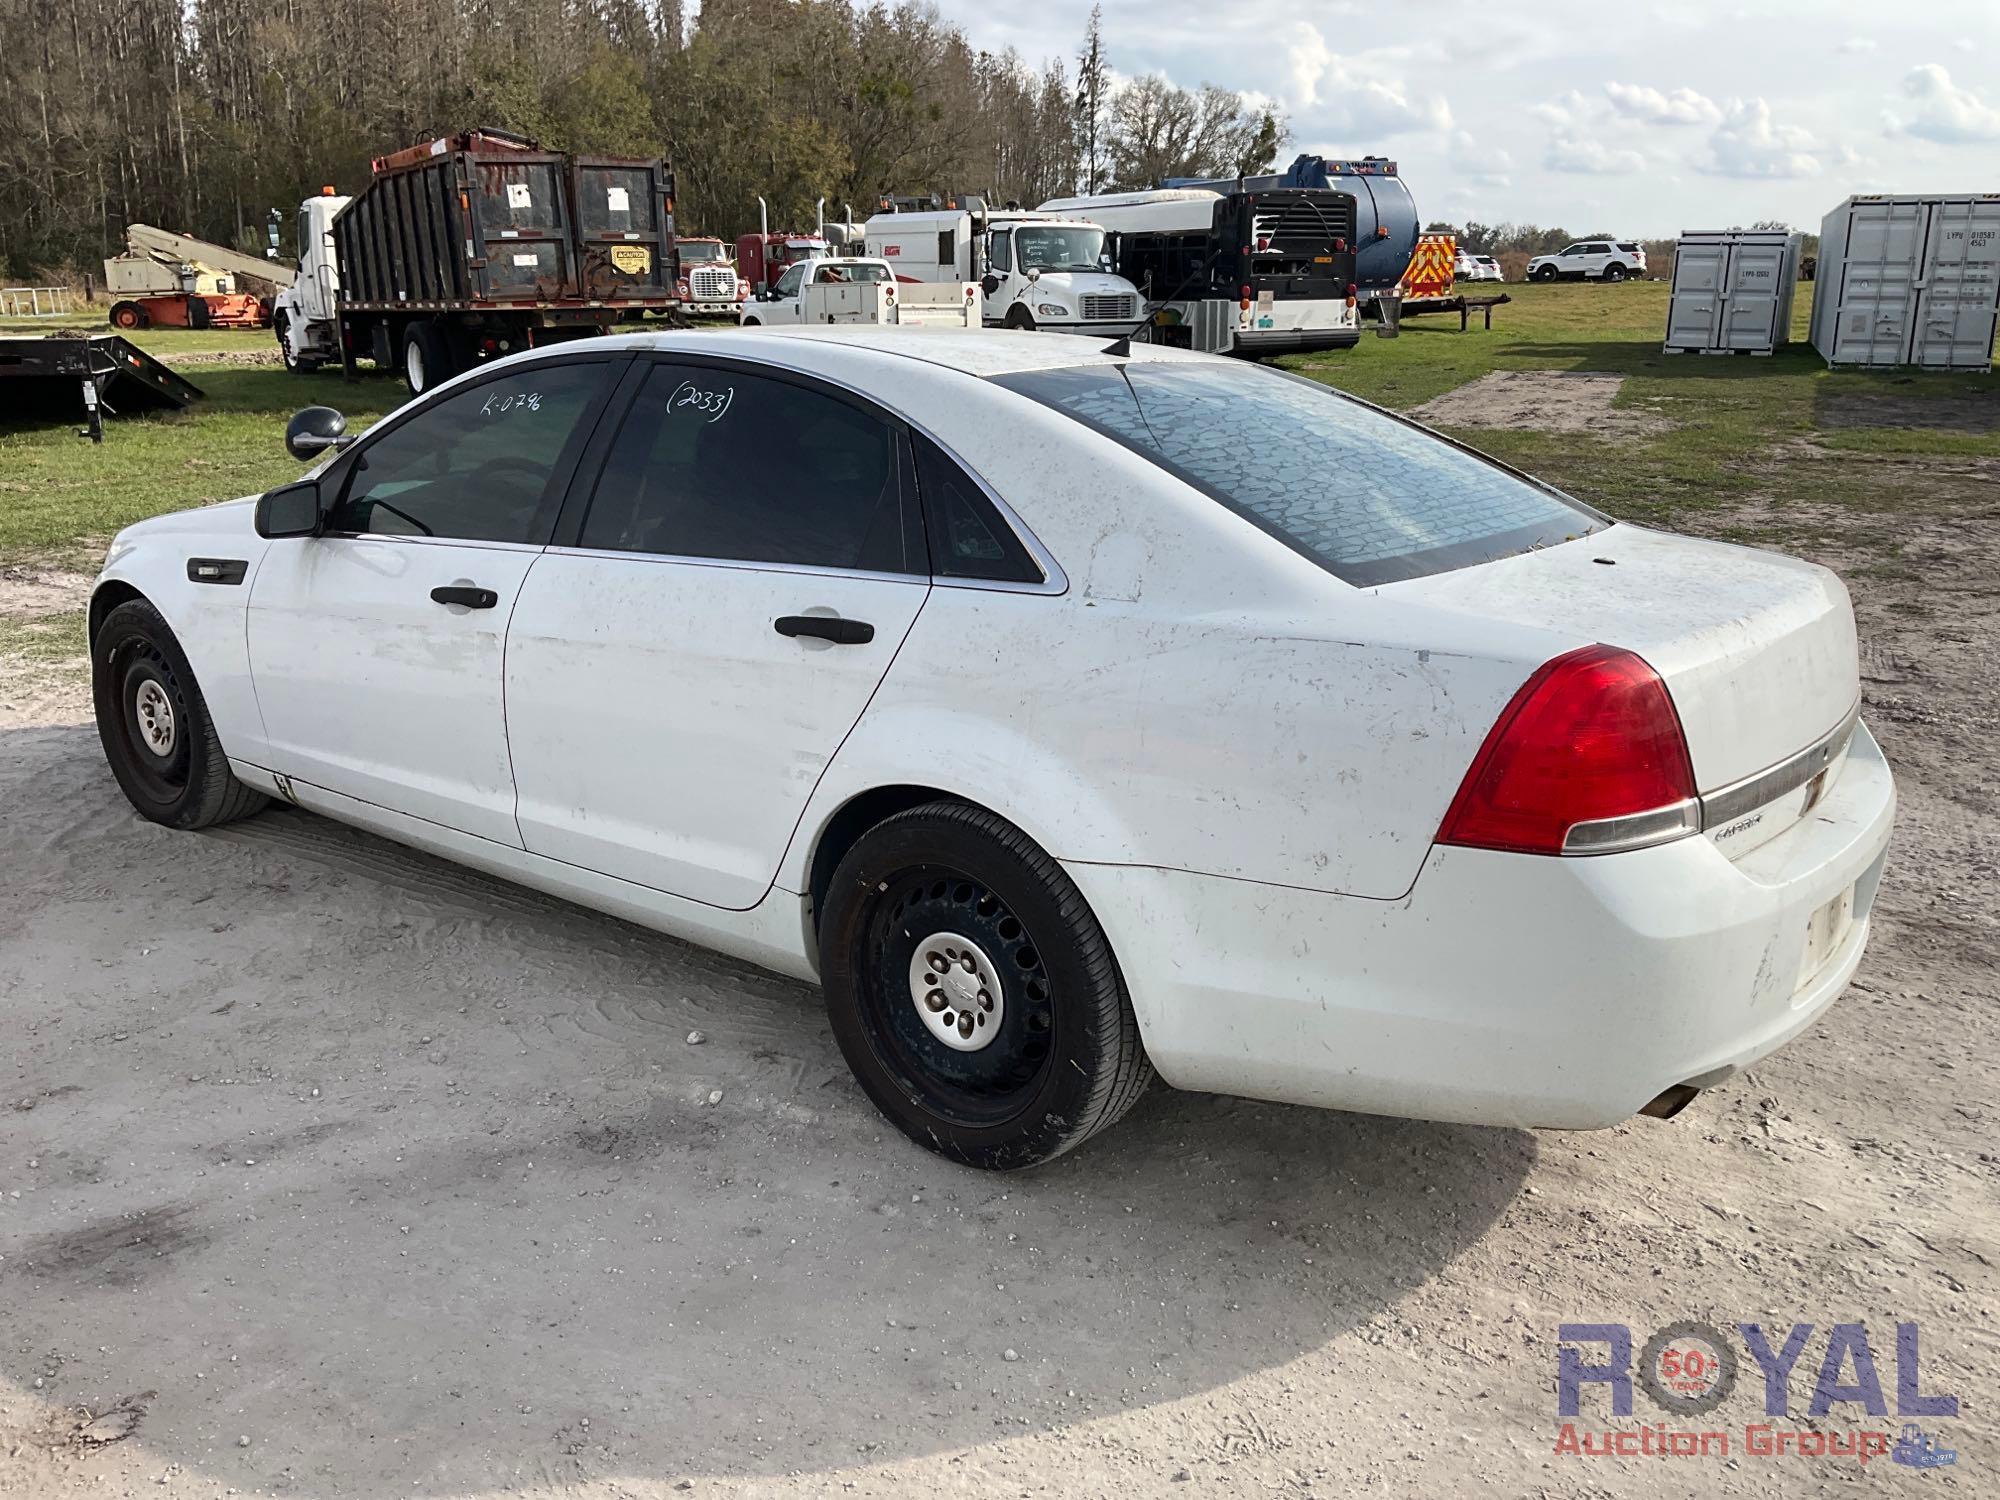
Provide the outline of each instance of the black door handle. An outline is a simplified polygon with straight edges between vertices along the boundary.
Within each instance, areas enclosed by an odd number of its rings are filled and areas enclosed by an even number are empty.
[[[446,605],[458,605],[473,609],[491,609],[497,605],[498,597],[495,591],[482,588],[458,586],[441,586],[431,590],[430,597],[436,602]]]
[[[866,644],[874,638],[874,627],[870,623],[834,616],[796,615],[776,618],[775,628],[779,634],[789,637],[814,637],[838,644]]]

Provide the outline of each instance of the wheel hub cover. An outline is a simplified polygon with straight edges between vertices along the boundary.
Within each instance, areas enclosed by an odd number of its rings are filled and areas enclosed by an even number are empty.
[[[981,947],[958,933],[938,932],[919,943],[909,965],[909,981],[912,1004],[926,1029],[946,1046],[961,1052],[977,1051],[989,1045],[997,1035],[1004,1012],[1004,993],[995,966]]]
[[[148,749],[154,754],[164,759],[173,755],[177,731],[172,702],[157,682],[149,678],[141,683],[135,695],[135,722]]]

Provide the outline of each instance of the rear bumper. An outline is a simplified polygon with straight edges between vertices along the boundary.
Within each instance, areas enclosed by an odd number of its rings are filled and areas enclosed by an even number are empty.
[[[1268,357],[1282,354],[1314,352],[1352,348],[1360,343],[1361,331],[1358,325],[1338,328],[1313,328],[1282,330],[1238,330],[1234,347],[1230,352],[1249,357]]]
[[[1411,893],[1396,901],[1366,900],[1144,867],[1068,865],[1113,942],[1154,1064],[1178,1087],[1401,1116],[1530,1127],[1597,1128],[1620,1122],[1674,1084],[1723,1076],[1768,1054],[1808,1027],[1847,986],[1863,953],[1895,808],[1891,773],[1864,725],[1831,792],[1805,821],[1733,863],[1706,836],[1595,858],[1549,858],[1434,847]],[[1852,926],[1807,961],[1813,916],[1851,891]]]

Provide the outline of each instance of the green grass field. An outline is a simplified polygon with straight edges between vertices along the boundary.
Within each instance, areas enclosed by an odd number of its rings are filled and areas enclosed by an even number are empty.
[[[1935,461],[2000,456],[2000,429],[1990,421],[2000,378],[1912,373],[1833,374],[1803,341],[1811,288],[1800,287],[1793,345],[1770,358],[1667,356],[1660,349],[1668,289],[1661,283],[1508,286],[1513,302],[1496,310],[1493,329],[1459,333],[1455,316],[1412,319],[1397,340],[1366,337],[1354,351],[1287,361],[1304,373],[1393,408],[1407,409],[1492,371],[1603,371],[1627,376],[1616,405],[1655,415],[1659,431],[1637,436],[1463,428],[1456,434],[1621,516],[1656,521],[1755,499],[1774,507],[1848,505],[1880,512],[1929,501],[1939,484]],[[297,407],[319,401],[342,409],[357,428],[392,408],[404,394],[400,382],[372,374],[351,385],[335,374],[291,375],[279,368],[190,362],[182,369],[208,396],[188,413],[109,421],[102,446],[78,439],[68,426],[11,426],[0,413],[0,564],[35,562],[89,570],[112,532],[145,516],[264,489],[300,471],[281,446],[284,421]],[[171,364],[188,355],[252,358],[274,354],[270,333],[150,331],[136,341]],[[1857,423],[1829,419],[1854,404],[1883,403],[1890,420]]]

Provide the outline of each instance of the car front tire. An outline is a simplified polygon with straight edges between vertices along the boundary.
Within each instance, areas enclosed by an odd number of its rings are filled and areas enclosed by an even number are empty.
[[[1553,266],[1543,266],[1533,271],[1533,279],[1543,282],[1554,282],[1558,277],[1558,271]]]
[[[131,600],[112,608],[98,629],[92,648],[94,706],[99,735],[112,773],[136,810],[152,821],[180,830],[200,829],[246,817],[260,810],[269,799],[238,781],[231,772],[193,672],[171,629],[149,601]]]
[[[1130,1109],[1153,1078],[1129,999],[1106,937],[1068,874],[1021,831],[989,811],[938,801],[891,817],[862,836],[842,859],[829,885],[820,928],[821,970],[834,1034],[857,1080],[879,1109],[912,1140],[941,1155],[979,1168],[1011,1169],[1044,1163],[1111,1125]]]

